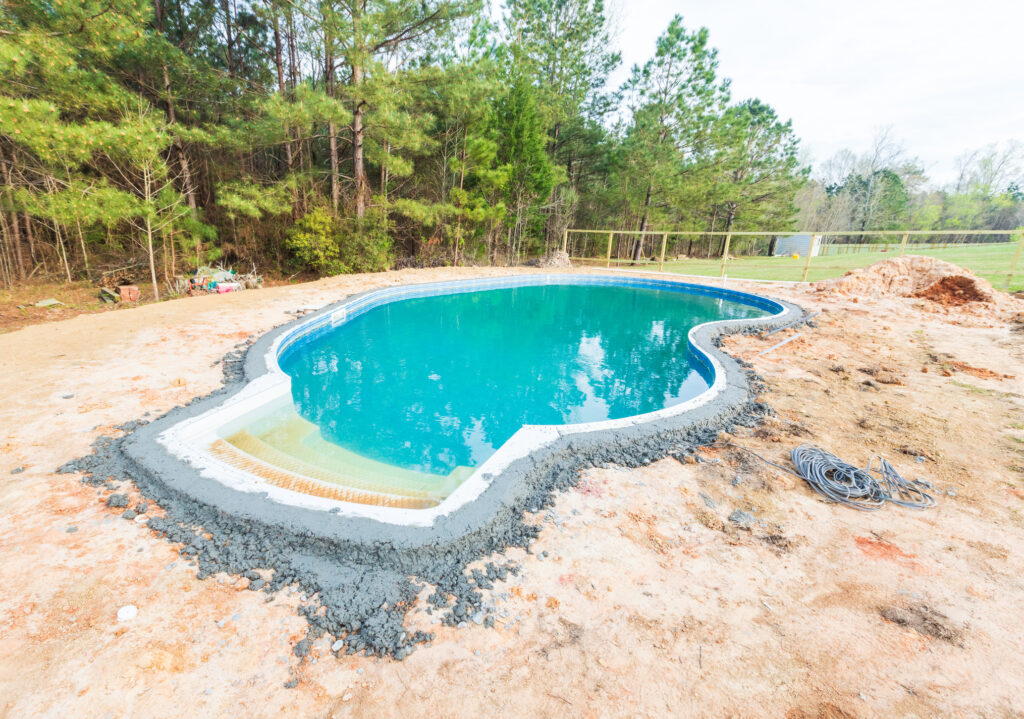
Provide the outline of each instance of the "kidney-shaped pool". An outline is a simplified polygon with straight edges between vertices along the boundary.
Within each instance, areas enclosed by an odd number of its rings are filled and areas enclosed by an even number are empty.
[[[784,311],[780,304],[757,296],[712,287],[616,277],[533,275],[482,281],[396,288],[369,293],[330,309],[280,335],[266,355],[269,374],[194,424],[184,441],[233,471],[234,484],[266,485],[320,499],[406,510],[437,507],[525,427],[614,427],[616,421],[662,415],[699,400],[716,382],[715,362],[693,342],[692,330],[710,321],[767,319]]]

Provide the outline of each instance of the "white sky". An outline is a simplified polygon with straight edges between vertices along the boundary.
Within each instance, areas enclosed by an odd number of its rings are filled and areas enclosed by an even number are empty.
[[[964,151],[1015,138],[1024,140],[1024,0],[846,0],[608,0],[624,62],[610,84],[619,85],[633,64],[641,64],[654,53],[655,42],[675,13],[682,14],[687,28],[708,27],[711,45],[719,50],[720,75],[731,78],[733,100],[757,97],[773,106],[784,120],[790,118],[815,167],[844,146],[859,154],[867,149],[877,129],[889,124],[910,155],[919,157],[933,183],[940,184],[954,180],[954,159]]]

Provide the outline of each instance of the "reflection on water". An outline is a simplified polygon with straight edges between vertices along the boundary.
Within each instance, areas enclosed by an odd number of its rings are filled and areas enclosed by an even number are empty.
[[[613,287],[556,285],[512,288],[400,301],[376,308],[287,354],[281,365],[292,378],[292,397],[301,416],[318,425],[324,437],[362,455],[406,468],[447,475],[457,465],[475,466],[487,458],[523,424],[567,424],[619,418],[668,407],[696,396],[709,385],[691,365],[686,337],[690,328],[705,321],[762,316],[764,311],[729,301],[666,291]]]

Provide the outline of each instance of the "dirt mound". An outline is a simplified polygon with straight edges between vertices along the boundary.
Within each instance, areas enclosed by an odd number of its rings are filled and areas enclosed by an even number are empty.
[[[962,276],[945,276],[925,289],[914,294],[915,297],[928,299],[946,305],[956,306],[974,302],[987,302],[991,300],[991,296],[985,294],[978,289],[977,278]]]
[[[973,302],[990,302],[993,298],[994,290],[987,281],[956,265],[930,257],[907,255],[882,261],[865,268],[856,269],[837,279],[818,283],[817,290],[824,292],[838,292],[849,296],[870,297],[898,296],[925,298],[944,305],[961,305]]]

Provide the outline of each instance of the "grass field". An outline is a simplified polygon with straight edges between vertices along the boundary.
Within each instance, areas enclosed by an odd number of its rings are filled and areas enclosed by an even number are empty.
[[[989,245],[927,249],[917,248],[907,253],[930,256],[961,266],[988,280],[998,289],[1002,290],[1017,247],[1016,242]],[[730,277],[752,279],[801,281],[805,258],[755,256],[732,259],[726,265],[726,274]],[[838,277],[853,269],[867,266],[879,261],[900,255],[898,250],[884,252],[863,252],[841,255],[829,255],[812,258],[807,280],[814,281]],[[722,268],[720,259],[693,259],[665,262],[664,270],[676,273],[718,277]],[[1022,257],[1010,285],[1010,290],[1024,290],[1024,257]],[[618,266],[629,267],[628,261],[621,261]],[[604,264],[600,259],[595,259],[594,264]]]

